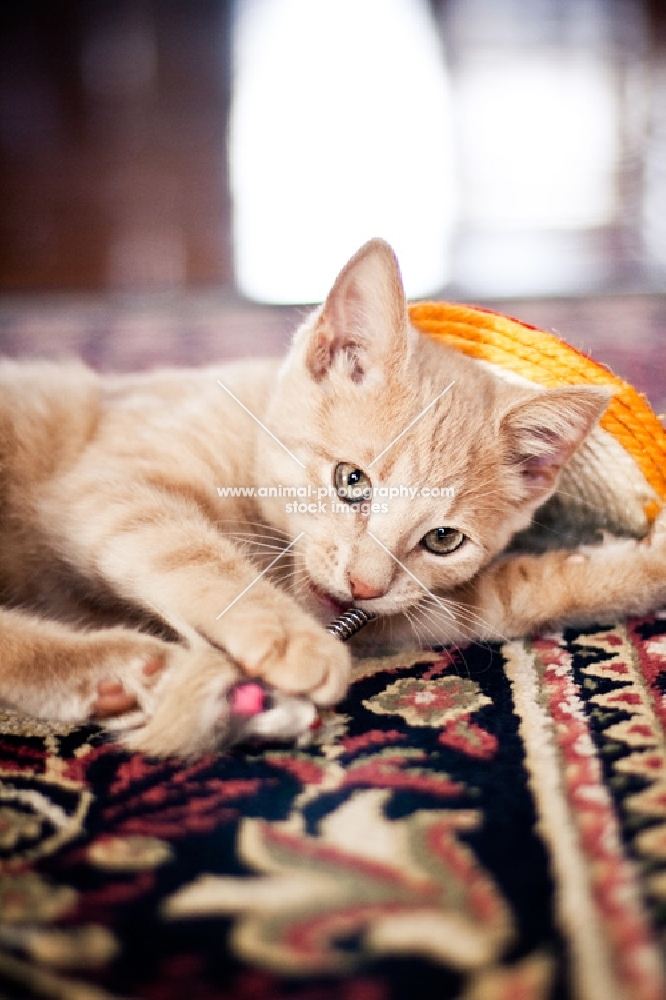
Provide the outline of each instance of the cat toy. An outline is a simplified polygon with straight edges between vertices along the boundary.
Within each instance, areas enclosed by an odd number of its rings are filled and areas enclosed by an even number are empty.
[[[305,721],[305,731],[315,729],[321,724],[313,705],[304,699],[290,698],[281,696],[270,688],[256,681],[243,681],[234,686],[230,694],[229,703],[231,711],[236,718],[256,723],[249,726],[253,735],[262,735],[263,726],[257,727],[256,722],[264,713],[280,711],[283,717],[280,721],[279,734],[281,738],[302,736]],[[346,642],[372,620],[376,619],[377,615],[359,608],[351,607],[325,626],[327,630],[341,641]],[[306,706],[311,707],[312,717],[308,720],[304,711]],[[276,735],[276,729],[271,725],[270,735]]]
[[[347,641],[367,624],[371,621],[376,619],[377,615],[359,608],[353,607],[344,612],[326,626],[327,630],[342,641]]]
[[[497,377],[534,388],[573,385],[605,385],[615,392],[600,422],[563,469],[556,494],[541,511],[539,519],[551,535],[555,526],[560,540],[569,546],[597,539],[605,532],[639,539],[645,537],[666,501],[666,430],[643,395],[605,367],[550,333],[490,310],[447,302],[420,302],[410,306],[410,321],[415,328],[477,361]]]

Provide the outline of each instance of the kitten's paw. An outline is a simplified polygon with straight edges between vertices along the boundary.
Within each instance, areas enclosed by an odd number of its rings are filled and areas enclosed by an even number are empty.
[[[350,653],[340,641],[331,635],[287,598],[274,601],[274,606],[250,607],[233,616],[225,624],[223,641],[226,648],[245,673],[253,677],[258,677],[286,694],[305,695],[319,705],[333,705],[343,697],[349,684],[351,669]]]
[[[78,671],[75,692],[67,708],[73,720],[101,722],[108,728],[124,727],[129,717],[133,723],[146,718],[154,711],[157,688],[163,677],[174,669],[178,646],[137,632],[130,632],[123,629],[113,629],[87,636],[80,653],[85,653],[86,669]]]
[[[142,710],[146,700],[146,693],[154,684],[166,664],[165,657],[153,655],[140,659],[139,670],[139,677],[141,693],[137,692],[137,686],[136,681],[127,688],[122,680],[109,677],[101,679],[96,685],[96,696],[91,707],[91,715],[93,719],[110,720],[131,711]]]
[[[291,696],[250,684],[226,655],[202,641],[193,647],[180,646],[174,653],[176,661],[174,672],[161,672],[154,689],[154,707],[150,716],[120,735],[121,742],[131,750],[158,757],[173,756],[190,759],[206,752],[219,751],[250,738],[293,740],[307,733],[316,715],[314,704],[305,698]],[[255,688],[250,704],[247,698],[238,697],[239,689]]]
[[[174,645],[165,668],[155,673],[148,702],[140,716],[132,713],[113,721],[125,730],[119,736],[120,741],[129,748],[153,756],[171,756],[190,757],[215,748],[218,743],[230,741],[229,724],[230,716],[228,695],[239,678],[239,673],[224,655],[201,641],[194,650],[183,645]]]

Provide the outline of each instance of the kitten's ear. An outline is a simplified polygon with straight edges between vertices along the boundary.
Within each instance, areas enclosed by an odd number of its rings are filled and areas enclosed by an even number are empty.
[[[398,262],[390,246],[384,240],[374,239],[364,245],[349,261],[339,275],[317,317],[314,327],[309,331],[306,352],[306,366],[316,381],[321,381],[334,366],[348,375],[352,381],[360,382],[369,375],[382,376],[388,369],[397,367],[405,360],[408,350],[408,312]]]
[[[608,387],[573,386],[564,388],[548,389],[520,401],[512,406],[503,416],[500,429],[505,445],[505,452],[508,462],[520,472],[526,500],[546,499],[555,487],[559,472],[574,452],[582,443],[605,410],[613,393]]]

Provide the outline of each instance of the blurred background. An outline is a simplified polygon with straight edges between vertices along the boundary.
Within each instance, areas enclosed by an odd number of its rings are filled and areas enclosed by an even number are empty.
[[[8,0],[3,4],[0,70],[1,288],[7,290],[235,287],[261,301],[317,301],[342,261],[366,238],[383,234],[395,244],[414,296],[453,290],[465,295],[532,295],[617,289],[642,290],[662,285],[666,269],[666,7],[661,0],[225,0],[64,0],[58,3]]]
[[[137,366],[175,355],[184,335],[190,360],[204,360],[214,351],[207,324],[226,323],[214,346],[224,355],[281,347],[300,305],[320,300],[346,258],[367,238],[382,234],[396,247],[410,297],[434,296],[490,303],[552,328],[585,347],[605,323],[611,360],[622,366],[627,337],[643,339],[651,368],[666,326],[662,293],[666,276],[666,4],[659,0],[61,0],[5,0],[0,12],[0,281],[3,351],[80,349],[97,364],[111,363],[100,346],[111,325],[128,343],[117,364]],[[85,301],[87,341],[73,329]],[[148,346],[152,317],[158,316],[159,348]],[[117,325],[131,309],[131,331]]]

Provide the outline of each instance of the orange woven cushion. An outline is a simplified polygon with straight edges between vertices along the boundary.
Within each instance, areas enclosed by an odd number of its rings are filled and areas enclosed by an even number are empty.
[[[615,389],[615,393],[599,425],[611,434],[633,458],[650,486],[662,501],[666,500],[666,431],[643,395],[628,383],[614,375],[611,371],[550,333],[489,310],[447,302],[420,302],[410,306],[410,318],[414,327],[473,358],[485,361],[511,371],[545,387],[581,384],[609,385]],[[655,502],[654,509],[645,512],[651,521],[661,506]]]

